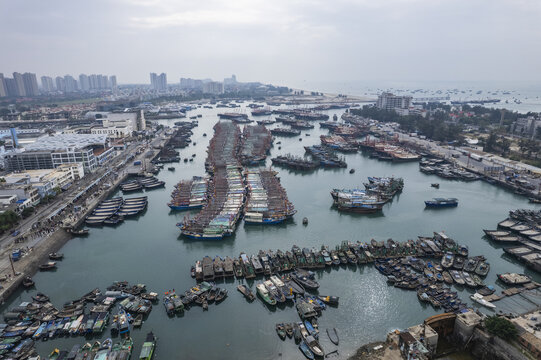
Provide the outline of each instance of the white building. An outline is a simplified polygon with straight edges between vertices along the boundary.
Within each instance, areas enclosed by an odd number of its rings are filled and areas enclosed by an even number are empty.
[[[30,185],[38,191],[40,198],[54,193],[56,188],[59,188],[63,190],[69,188],[74,181],[78,180],[84,176],[84,170],[82,164],[63,164],[54,169],[29,170],[24,172],[7,174],[4,178],[6,184]]]
[[[412,100],[412,96],[397,96],[391,93],[385,92],[378,96],[378,100],[377,101],[376,106],[380,109],[391,111],[397,109],[409,109]]]
[[[5,156],[5,166],[8,171],[19,171],[43,169],[53,169],[63,164],[80,163],[83,165],[85,172],[91,172],[97,169],[97,167],[111,159],[114,154],[114,149],[108,146],[107,136],[103,134],[62,134],[53,136],[44,136],[40,138],[35,142],[26,146],[24,151],[11,152]]]
[[[220,82],[216,82],[212,81],[203,84],[203,93],[212,94],[223,94],[224,92],[224,84]]]

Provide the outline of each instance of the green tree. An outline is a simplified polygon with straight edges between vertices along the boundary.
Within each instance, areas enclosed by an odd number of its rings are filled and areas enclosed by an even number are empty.
[[[33,207],[28,207],[24,209],[23,210],[21,214],[22,218],[26,218],[32,214],[34,212],[35,208]]]
[[[497,336],[503,339],[512,339],[516,338],[517,334],[517,329],[513,323],[505,318],[494,315],[489,317],[485,321],[485,326],[488,331],[493,335]]]
[[[19,215],[18,215],[13,211],[9,210],[0,214],[0,232],[3,232],[11,228],[17,223],[19,219]]]

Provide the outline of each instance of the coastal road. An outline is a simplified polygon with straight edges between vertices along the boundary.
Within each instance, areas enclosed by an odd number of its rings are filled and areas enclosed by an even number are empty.
[[[447,160],[465,168],[471,169],[479,173],[484,173],[486,168],[497,168],[505,166],[505,171],[514,170],[509,164],[503,164],[496,160],[489,159],[485,157],[480,161],[474,159],[463,154],[464,150],[450,145],[439,145],[434,141],[427,139],[421,139],[417,137],[413,137],[408,134],[396,132],[396,130],[389,127],[382,127],[386,131],[393,131],[397,133],[400,140],[414,143],[441,156]],[[537,189],[541,189],[541,179],[527,174],[521,174],[521,178],[527,181]],[[501,171],[492,173],[492,178],[504,181],[506,175]]]

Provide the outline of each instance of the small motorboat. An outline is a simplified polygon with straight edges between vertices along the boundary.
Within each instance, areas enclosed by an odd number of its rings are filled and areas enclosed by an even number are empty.
[[[318,299],[322,301],[326,304],[334,306],[338,306],[339,302],[339,297],[333,296],[324,296],[320,295],[319,297],[318,295]]]
[[[237,287],[238,291],[242,293],[246,298],[248,301],[252,301],[255,300],[255,297],[251,290],[244,285],[238,285]]]
[[[484,298],[481,294],[477,293],[474,294],[469,297],[474,301],[486,307],[491,308],[495,308],[496,306],[490,302],[484,299]]]
[[[56,268],[56,262],[52,261],[51,261],[44,264],[39,265],[39,269],[42,271],[52,270]]]
[[[39,292],[34,296],[33,295],[32,299],[38,302],[43,302],[41,303],[47,302],[49,301],[49,297],[46,295],[40,292]]]
[[[31,277],[27,276],[23,279],[22,283],[25,288],[29,288],[35,285],[35,283],[32,279]]]
[[[285,325],[282,323],[278,323],[280,324],[276,324],[276,331],[281,340],[285,340],[287,334],[285,329]]]
[[[339,343],[339,339],[338,334],[336,328],[332,328],[332,329],[327,328],[326,331],[329,338],[333,344],[338,345]]]
[[[171,171],[175,171],[175,167],[168,167],[168,170]]]
[[[290,338],[294,337],[293,336],[293,325],[290,323],[286,323],[285,326],[286,335]]]
[[[217,291],[215,298],[215,302],[218,303],[224,300],[227,296],[227,290],[222,288],[219,288]]]
[[[432,182],[431,187],[435,188],[439,188],[440,184],[439,186],[439,183],[433,183]]]
[[[62,260],[64,256],[64,254],[63,253],[59,253],[53,252],[54,253],[49,253],[48,256],[50,260]]]
[[[308,223],[308,218],[306,217],[305,216],[302,220],[303,225],[307,225]]]
[[[351,174],[355,173],[355,169],[351,168],[353,169],[350,169],[349,173]]]
[[[88,235],[89,233],[89,229],[84,228],[82,229],[76,230],[72,229],[68,232],[71,233],[73,235],[81,236]]]

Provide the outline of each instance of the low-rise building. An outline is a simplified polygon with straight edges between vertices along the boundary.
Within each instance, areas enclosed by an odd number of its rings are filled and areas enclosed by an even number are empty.
[[[101,134],[62,134],[53,136],[45,136],[40,138],[35,142],[25,147],[24,151],[15,151],[5,155],[5,168],[9,171],[21,171],[43,169],[52,169],[64,164],[80,163],[83,165],[85,172],[93,172],[100,165],[112,158],[115,150],[108,145],[107,135]]]
[[[58,188],[65,191],[75,181],[83,177],[84,175],[84,170],[82,164],[63,164],[54,169],[29,170],[24,172],[14,173],[9,174],[4,177],[5,183],[9,185],[30,185],[38,191],[40,197],[45,197],[43,196],[54,194]]]
[[[16,195],[18,200],[22,200],[23,199],[28,200],[32,207],[39,204],[41,198],[37,190],[38,189],[33,188],[30,184],[10,184],[2,183],[0,186],[0,196],[5,195]]]
[[[541,359],[541,311],[537,311],[512,319],[511,320],[518,330],[518,342],[523,346],[537,359]]]

